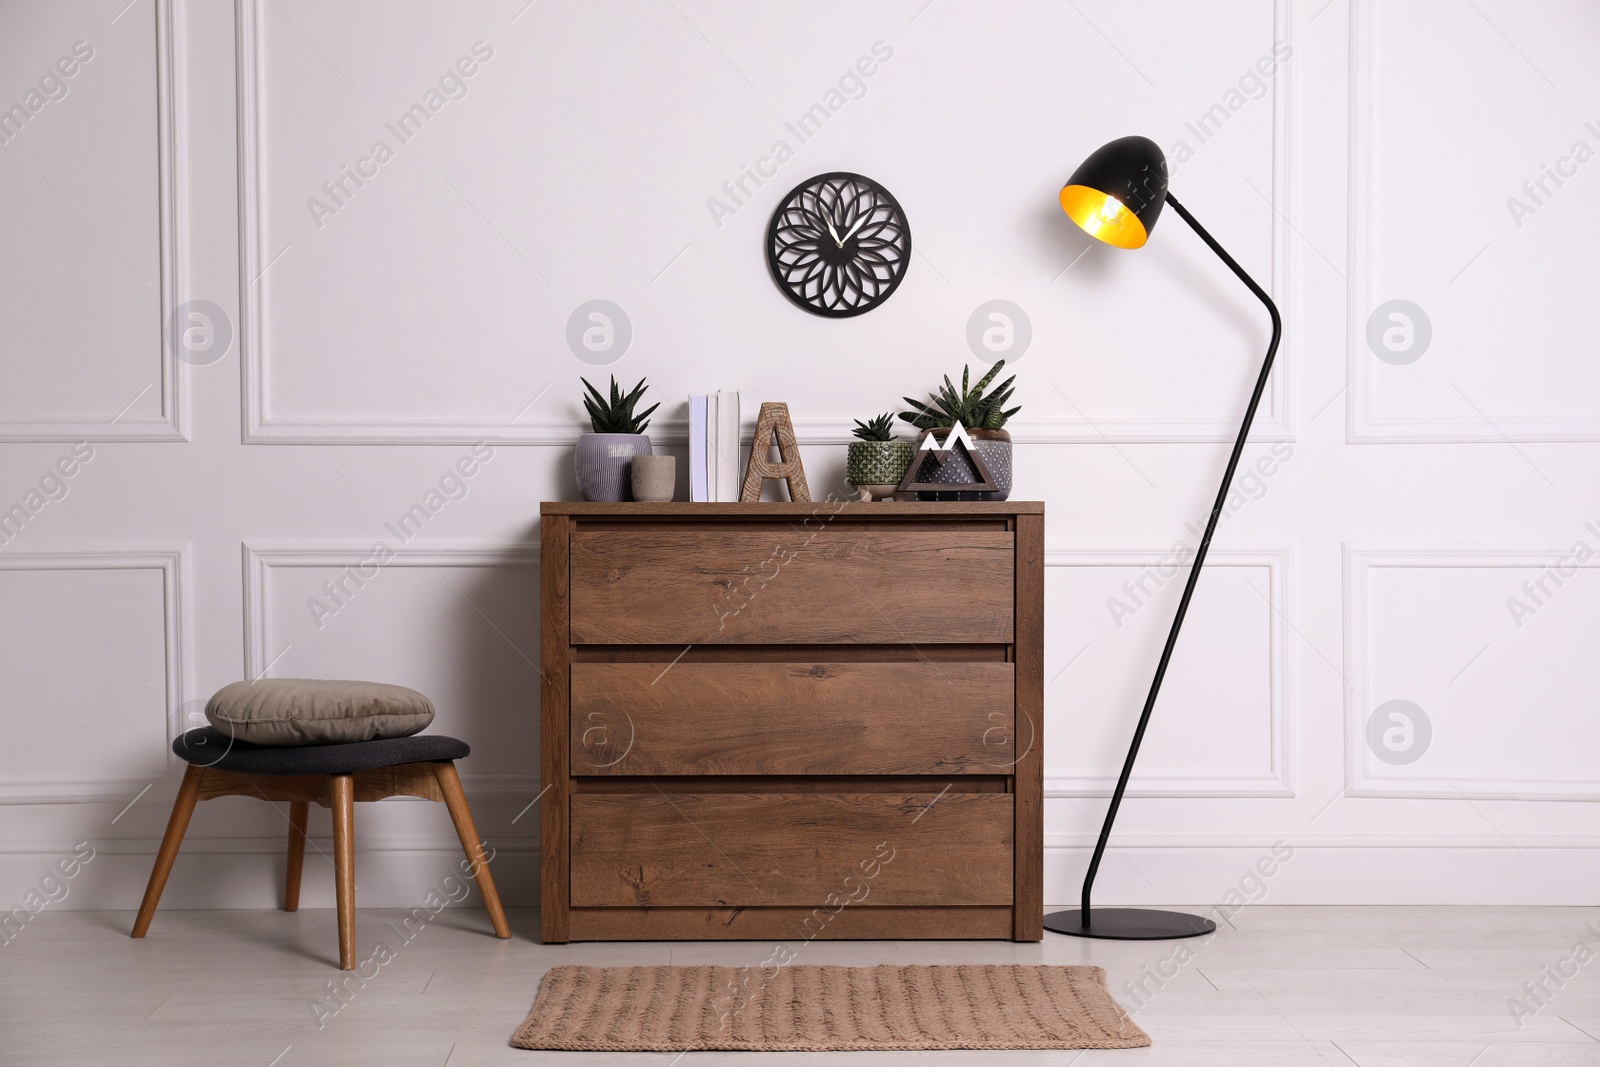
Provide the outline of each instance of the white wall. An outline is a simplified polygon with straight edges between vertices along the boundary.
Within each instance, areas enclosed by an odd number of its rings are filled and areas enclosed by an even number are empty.
[[[1170,211],[1142,253],[1090,246],[1055,207],[1055,192],[1082,156],[1109,138],[1140,131],[1170,149],[1174,191],[1276,296],[1288,327],[1246,463],[1264,463],[1219,535],[1100,882],[1102,902],[1219,901],[1277,839],[1296,850],[1266,888],[1274,902],[1592,902],[1600,866],[1593,640],[1600,585],[1592,560],[1515,619],[1507,603],[1578,540],[1600,550],[1600,371],[1592,357],[1600,164],[1569,164],[1535,201],[1521,188],[1583,143],[1600,151],[1600,11],[1583,2],[1292,0],[1191,4],[897,2],[760,9],[694,0],[631,3],[134,0],[130,5],[12,0],[0,6],[0,106],[11,107],[81,41],[94,52],[0,148],[7,235],[0,247],[0,507],[42,505],[1,548],[0,902],[9,907],[81,839],[97,852],[59,907],[135,904],[177,782],[167,745],[215,688],[243,676],[359,676],[421,687],[440,704],[439,727],[474,744],[464,777],[511,899],[534,901],[537,771],[537,502],[571,496],[580,375],[648,376],[663,406],[655,441],[681,450],[683,396],[718,387],[790,403],[814,488],[838,485],[849,421],[893,408],[967,362],[966,319],[985,300],[1015,301],[1033,325],[1018,371],[1017,495],[1048,501],[1047,900],[1071,900],[1177,594],[1173,578],[1139,606],[1125,596],[1203,516],[1268,332],[1258,306]],[[843,322],[803,315],[772,287],[760,248],[770,210],[791,185],[833,168],[874,176],[906,206],[917,251],[904,284],[880,310]],[[269,806],[233,797],[202,806],[167,894],[169,905],[267,907],[276,901],[285,819]],[[363,902],[411,905],[455,860],[443,808],[396,801],[359,813]],[[319,626],[306,602],[481,441],[493,456],[380,576]],[[634,339],[609,369],[580,363],[564,340],[568,316],[594,298],[623,307]],[[1432,343],[1414,362],[1381,361],[1367,344],[1368,318],[1395,298],[1424,308]],[[1368,747],[1368,718],[1388,700],[1413,701],[1432,727],[1422,758],[1390,764]],[[480,41],[474,73],[407,144],[386,129]],[[227,354],[179,359],[178,304],[218,304]],[[337,205],[320,191],[383,139],[394,155]],[[793,156],[736,202],[723,191],[781,139]],[[817,102],[839,106],[803,145],[784,125]],[[311,863],[307,902],[331,905],[331,871]],[[842,74],[877,49],[873,73],[831,99]],[[1227,117],[1203,142],[1190,127],[1215,104]]]

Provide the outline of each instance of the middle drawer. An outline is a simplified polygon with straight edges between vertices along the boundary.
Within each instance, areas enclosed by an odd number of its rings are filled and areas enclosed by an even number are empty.
[[[571,668],[571,774],[580,775],[1007,774],[1016,762],[1013,663],[921,661],[856,663],[743,662],[657,663],[574,663]]]

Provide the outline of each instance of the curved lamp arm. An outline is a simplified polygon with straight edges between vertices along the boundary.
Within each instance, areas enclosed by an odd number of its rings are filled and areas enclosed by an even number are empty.
[[[1220,487],[1202,536],[1127,755],[1113,794],[1082,888],[1081,903],[1083,926],[1089,927],[1091,890],[1156,700],[1233,478],[1240,457],[1270,373],[1281,335],[1281,319],[1273,300],[1169,192],[1165,200],[1265,306],[1270,317],[1272,330],[1269,346],[1224,473]]]

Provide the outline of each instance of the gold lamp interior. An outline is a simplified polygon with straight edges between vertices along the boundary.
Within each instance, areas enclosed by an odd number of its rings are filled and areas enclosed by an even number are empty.
[[[1106,243],[1125,249],[1135,249],[1144,245],[1148,236],[1145,226],[1132,211],[1116,198],[1099,190],[1080,185],[1067,185],[1060,191],[1060,201],[1063,209],[1072,220],[1090,235]]]

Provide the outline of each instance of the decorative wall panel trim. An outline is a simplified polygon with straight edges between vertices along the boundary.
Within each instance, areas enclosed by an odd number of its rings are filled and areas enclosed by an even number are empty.
[[[1482,835],[1352,834],[1321,834],[1289,831],[1272,834],[1146,834],[1117,832],[1115,839],[1117,849],[1266,849],[1280,840],[1294,849],[1399,849],[1409,851],[1419,849],[1455,850],[1460,849],[1502,850],[1600,850],[1600,835],[1501,835],[1487,829]],[[1095,830],[1068,834],[1045,833],[1045,849],[1089,849],[1097,842]]]
[[[263,247],[262,173],[266,155],[261,108],[264,97],[263,0],[237,0],[238,167],[240,186],[240,343],[243,441],[254,444],[346,444],[393,445],[478,443],[571,446],[586,424],[565,418],[491,419],[310,419],[283,412],[271,400],[271,354],[264,341],[264,323],[270,304],[264,291],[264,272],[283,250]],[[1082,418],[1018,418],[1008,427],[1017,443],[1230,443],[1236,436],[1246,395],[1240,394],[1238,408],[1213,417],[1094,416],[1092,422]],[[1290,200],[1293,120],[1299,60],[1284,63],[1272,79],[1272,269],[1266,286],[1283,309],[1292,308]],[[1265,400],[1251,436],[1257,442],[1293,440],[1294,331],[1285,333]],[[852,441],[853,418],[840,415],[810,418],[795,419],[796,436],[803,444],[843,444]],[[658,445],[687,444],[687,421],[680,402],[677,412],[664,407],[649,434]],[[1273,40],[1286,40],[1298,52],[1297,27],[1289,0],[1273,0]],[[1250,295],[1239,286],[1240,306],[1256,313]],[[746,393],[752,412],[762,398]],[[753,421],[740,434],[748,440]]]
[[[180,776],[177,763],[152,782],[150,776],[97,779],[91,782],[47,782],[15,784],[0,790],[0,804],[31,805],[106,803],[120,808],[137,800],[140,805],[153,804],[165,812],[176,798]],[[460,776],[468,796],[479,806],[496,801],[514,803],[517,811],[539,794],[537,775],[475,774],[462,769]],[[518,829],[535,819],[535,810],[530,810],[519,822]],[[2,854],[16,854],[15,850],[0,848]],[[385,848],[384,844],[373,844],[374,849]],[[185,729],[193,728],[193,722],[185,724]],[[370,846],[364,842],[360,847],[364,850]],[[537,826],[530,834],[537,836]]]
[[[1369,798],[1412,798],[1454,800],[1600,801],[1600,778],[1518,777],[1488,775],[1442,776],[1399,769],[1380,778],[1367,774],[1367,754],[1364,750],[1365,720],[1374,706],[1370,683],[1369,645],[1370,617],[1369,581],[1373,571],[1382,568],[1420,569],[1521,568],[1548,568],[1568,550],[1401,544],[1346,544],[1343,548],[1345,595],[1344,615],[1346,694],[1344,720],[1347,796]],[[1599,558],[1576,566],[1588,571],[1600,571]],[[1486,751],[1486,761],[1493,762],[1494,751]]]
[[[1287,545],[1213,546],[1207,556],[1207,572],[1230,567],[1266,568],[1270,588],[1264,592],[1271,615],[1269,738],[1270,765],[1257,772],[1200,772],[1178,773],[1136,769],[1125,795],[1140,797],[1212,798],[1295,797],[1292,755],[1292,720],[1288,708],[1293,659],[1288,630],[1293,549]],[[1047,549],[1045,567],[1148,567],[1167,562],[1171,549],[1090,548]],[[1090,776],[1045,766],[1045,798],[1099,797],[1111,795],[1120,763],[1112,773]],[[1140,664],[1140,702],[1155,666],[1155,660]],[[1141,708],[1135,704],[1120,710],[1130,735]],[[1170,677],[1163,691],[1169,703],[1173,693]],[[1053,721],[1046,727],[1052,731],[1071,728]],[[1164,712],[1159,702],[1151,721],[1157,721]],[[1163,633],[1170,620],[1162,618]],[[1047,708],[1050,682],[1047,678]]]
[[[244,543],[243,547],[245,668],[248,679],[266,676],[274,664],[287,652],[288,648],[268,649],[266,642],[272,607],[268,572],[280,568],[339,568],[358,565],[372,557],[373,547],[371,542],[347,542]],[[451,567],[474,568],[493,566],[538,567],[538,545],[523,543],[493,543],[447,544],[391,549],[395,555],[382,567]]]
[[[244,833],[207,837],[193,827],[184,839],[180,855],[254,855],[283,856],[285,849],[284,833],[278,832],[264,836]],[[459,859],[462,854],[459,839],[447,828],[443,833],[429,835],[409,834],[381,837],[357,831],[357,854],[406,853],[428,854],[437,853]],[[126,837],[92,841],[96,855],[151,856],[159,850],[161,837]],[[53,859],[72,852],[76,839],[29,841],[27,847],[0,853],[7,858],[34,856],[46,857],[45,866]],[[483,836],[494,849],[496,863],[500,855],[538,855],[537,836]],[[320,819],[313,814],[306,840],[332,856],[332,835],[324,828],[330,817],[323,812]],[[462,775],[463,789],[474,803],[477,796],[466,776]],[[165,807],[169,808],[176,791],[165,797]],[[156,799],[153,792],[142,803]]]
[[[193,689],[193,641],[189,625],[187,544],[123,549],[60,549],[50,552],[0,553],[0,571],[99,570],[156,570],[161,574],[163,602],[161,626],[164,654],[163,668],[167,737],[171,739],[188,727],[182,722],[182,706]],[[121,800],[130,801],[147,786],[164,784],[160,778],[126,776],[114,778],[76,779],[36,782],[0,782],[0,804],[86,803]],[[54,716],[73,714],[72,709],[30,709],[30,713]],[[177,758],[168,750],[164,765],[170,770]]]
[[[1600,835],[1442,835],[1438,836],[1359,834],[1317,835],[1290,831],[1270,834],[1146,834],[1118,831],[1113,847],[1119,851],[1143,849],[1180,850],[1265,850],[1278,840],[1295,849],[1340,850],[1394,849],[1398,850],[1585,851],[1600,849]],[[183,854],[254,855],[282,856],[284,848],[283,834],[232,834],[209,838],[196,833],[184,839]],[[459,842],[448,830],[437,834],[366,835],[357,840],[358,853],[437,853],[460,856]],[[93,842],[98,855],[152,855],[159,849],[160,837],[109,838]],[[29,841],[23,846],[0,853],[7,858],[38,856],[50,860],[71,852],[78,838],[51,838]],[[530,834],[486,836],[498,853],[538,855],[537,824]],[[1045,833],[1045,850],[1092,849],[1096,839],[1093,830],[1079,833]],[[319,828],[315,819],[308,839],[331,853],[331,834]],[[171,804],[175,790],[158,799],[153,790],[141,803],[156,803],[164,812]],[[481,789],[463,774],[464,790],[477,807]],[[517,826],[518,831],[534,818],[532,811]]]
[[[1351,443],[1409,443],[1600,442],[1600,416],[1493,415],[1493,424],[1475,413],[1462,416],[1425,416],[1380,418],[1373,413],[1372,353],[1365,347],[1366,321],[1377,301],[1373,283],[1374,113],[1375,46],[1377,5],[1371,0],[1351,0],[1349,42],[1349,260],[1347,274],[1347,368],[1351,394],[1347,406],[1347,440]]]
[[[167,778],[165,773],[146,794],[146,787],[153,783],[150,777],[123,777],[78,781],[72,780],[0,784],[0,805],[36,805],[132,802],[136,799],[148,800],[162,792]],[[165,793],[168,803],[176,794],[176,787],[166,787]]]
[[[116,418],[117,413],[107,412],[104,418],[37,416],[25,419],[0,419],[0,443],[75,441],[105,442],[184,441],[189,440],[188,367],[175,358],[175,339],[171,335],[175,310],[188,293],[187,248],[189,229],[186,210],[179,206],[187,203],[187,93],[184,64],[180,61],[183,45],[183,16],[172,0],[156,0],[153,52],[157,75],[156,129],[158,168],[159,310],[160,318],[157,391],[162,405],[159,416]]]

